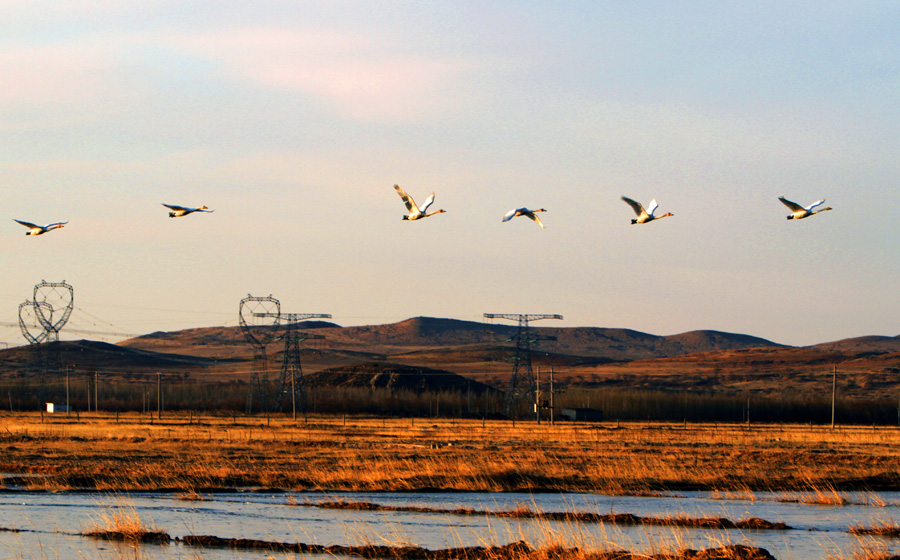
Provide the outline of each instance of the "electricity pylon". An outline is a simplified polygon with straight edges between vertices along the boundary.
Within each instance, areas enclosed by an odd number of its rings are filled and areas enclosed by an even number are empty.
[[[564,316],[556,314],[500,314],[484,313],[484,319],[503,319],[517,321],[518,325],[517,331],[515,336],[516,350],[513,362],[513,369],[507,389],[505,401],[505,414],[509,417],[513,417],[517,405],[521,400],[530,403],[534,403],[537,387],[531,362],[532,342],[539,340],[531,336],[529,330],[529,322],[544,319],[553,319],[562,320]]]
[[[40,368],[39,389],[39,402],[43,401],[44,379],[48,372],[55,372],[59,378],[62,374],[62,348],[59,342],[59,332],[67,322],[73,310],[74,288],[64,281],[51,283],[43,281],[34,286],[33,299],[19,305],[19,325],[23,335],[31,345],[34,354],[41,343],[49,342],[43,349],[43,364]]]
[[[277,318],[286,322],[286,330],[283,337],[285,342],[280,378],[276,388],[277,396],[272,408],[280,411],[283,403],[282,396],[290,391],[291,397],[293,418],[296,419],[298,408],[302,413],[305,409],[306,396],[300,359],[299,342],[309,339],[322,339],[324,336],[305,333],[297,330],[297,324],[303,320],[315,318],[331,318],[331,314],[301,313],[278,313]],[[267,317],[276,314],[255,313],[254,316]]]
[[[240,326],[248,342],[253,349],[253,361],[248,399],[248,413],[252,412],[252,400],[254,391],[258,394],[259,410],[264,413],[270,411],[272,404],[269,399],[270,387],[268,376],[266,347],[278,338],[278,328],[280,312],[280,301],[271,296],[259,297],[249,295],[240,301],[239,316]]]
[[[35,304],[35,314],[38,320],[48,334],[47,338],[48,342],[59,341],[59,332],[67,322],[73,310],[74,291],[72,286],[64,281],[52,283],[44,281],[34,286],[33,300]]]

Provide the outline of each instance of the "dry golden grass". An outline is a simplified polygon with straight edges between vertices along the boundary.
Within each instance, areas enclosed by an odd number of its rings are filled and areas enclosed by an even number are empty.
[[[868,541],[858,544],[850,551],[849,555],[842,555],[838,556],[831,553],[826,556],[826,560],[896,560],[897,556],[891,553],[890,548],[885,542]]]
[[[892,519],[887,519],[870,527],[866,527],[862,525],[852,525],[848,528],[850,533],[858,535],[874,535],[882,537],[900,538],[900,525]]]
[[[242,486],[303,490],[412,490],[435,489],[501,491],[541,489],[614,493],[651,493],[661,490],[704,489],[748,495],[761,491],[820,493],[823,501],[834,499],[842,489],[898,489],[900,482],[897,466],[900,453],[900,428],[830,428],[801,425],[752,426],[731,425],[543,423],[436,419],[396,419],[320,416],[295,421],[284,417],[208,417],[168,414],[151,422],[145,414],[81,415],[79,419],[35,414],[0,414],[0,441],[5,451],[0,458],[0,472],[11,473],[2,483],[31,489],[174,490],[191,497],[206,490]]]
[[[148,526],[141,518],[133,506],[120,504],[116,507],[107,509],[100,515],[100,519],[82,533],[86,536],[107,540],[112,540],[132,542],[144,542],[167,543],[171,540],[168,534],[156,528]]]

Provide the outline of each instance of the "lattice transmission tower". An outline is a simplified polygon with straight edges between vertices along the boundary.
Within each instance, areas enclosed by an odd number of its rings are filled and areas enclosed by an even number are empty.
[[[285,322],[284,345],[280,378],[276,387],[277,403],[276,410],[280,410],[283,405],[283,396],[290,392],[293,416],[296,420],[297,411],[305,412],[306,394],[300,357],[299,342],[310,339],[323,339],[321,335],[305,333],[297,330],[298,323],[305,320],[315,318],[331,318],[331,314],[303,313],[280,313],[278,319]],[[269,317],[268,313],[261,313],[260,317]]]
[[[529,323],[536,320],[551,319],[563,320],[563,316],[556,314],[502,314],[484,313],[484,319],[501,319],[517,321],[518,325],[515,337],[516,349],[513,361],[513,367],[505,398],[505,414],[510,418],[514,416],[519,403],[523,401],[530,403],[535,403],[537,386],[531,361],[532,349],[532,344],[540,339],[549,339],[549,337],[533,337],[530,332]]]
[[[32,367],[39,372],[39,402],[43,401],[45,376],[53,372],[62,377],[62,350],[59,340],[59,332],[68,321],[74,307],[74,288],[64,281],[53,283],[43,280],[33,289],[33,298],[20,304],[19,309],[19,325],[23,335],[31,346],[33,355],[38,354],[38,346],[44,342],[48,343],[40,354],[40,364]]]
[[[32,345],[36,345],[46,341],[50,333],[44,329],[37,316],[36,307],[43,307],[46,313],[52,313],[52,305],[45,303],[37,303],[31,300],[26,300],[19,305],[18,322],[19,326],[24,338]]]
[[[268,362],[266,350],[267,346],[279,338],[280,302],[271,296],[259,297],[249,295],[241,300],[239,311],[239,323],[242,331],[253,350],[253,361],[251,371],[250,389],[247,408],[250,414],[253,409],[253,395],[256,394],[260,412],[272,412],[273,402],[271,395],[271,389],[268,374]]]

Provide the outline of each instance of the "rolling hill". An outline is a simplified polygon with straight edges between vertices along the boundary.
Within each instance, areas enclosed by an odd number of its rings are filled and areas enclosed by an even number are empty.
[[[531,332],[540,337],[554,339],[536,345],[540,350],[557,354],[625,360],[669,357],[698,352],[754,347],[783,347],[773,342],[752,336],[714,331],[696,331],[668,336],[659,336],[626,329],[586,327],[532,327]],[[391,324],[347,327],[315,325],[315,333],[326,337],[321,341],[315,341],[314,347],[334,351],[352,351],[383,355],[427,349],[474,346],[486,347],[507,344],[516,335],[517,327],[512,325],[483,323],[441,318],[418,317]],[[164,333],[160,332],[124,341],[119,345],[139,349],[203,355],[250,356],[252,351],[238,327],[215,327]],[[311,330],[307,323],[298,323],[299,330]]]
[[[124,375],[162,371],[169,372],[173,371],[188,372],[211,369],[234,360],[208,358],[185,354],[164,353],[145,350],[95,341],[81,340],[72,342],[54,342],[37,346],[22,346],[4,350],[0,362],[0,375],[13,375],[22,374],[41,368],[45,361],[55,362],[58,358],[64,366],[76,372],[89,372],[98,371],[119,373]]]
[[[706,330],[659,336],[627,329],[543,326],[530,331],[542,341],[534,344],[532,360],[535,367],[553,371],[560,386],[624,388],[738,394],[769,394],[830,391],[831,370],[838,368],[844,394],[865,399],[900,392],[900,337],[867,336],[796,348],[747,335]],[[339,373],[362,367],[397,371],[400,366],[426,371],[439,370],[502,389],[508,381],[515,352],[516,325],[418,317],[390,324],[347,327],[319,321],[298,324],[298,329],[325,336],[300,343],[304,374],[309,375],[328,370],[333,381]],[[156,373],[218,381],[248,380],[252,366],[253,350],[238,327],[216,327],[152,333],[114,345],[88,341],[61,343],[63,363],[79,371],[101,371],[124,376]],[[18,375],[36,365],[32,349],[19,347],[0,352],[0,376]],[[279,368],[283,348],[279,342],[267,346],[270,368]]]

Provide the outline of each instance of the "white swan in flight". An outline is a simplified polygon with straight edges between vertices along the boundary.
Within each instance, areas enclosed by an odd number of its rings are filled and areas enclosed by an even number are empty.
[[[542,208],[533,210],[524,207],[511,210],[503,217],[502,221],[506,222],[515,217],[524,216],[529,218],[534,221],[543,229],[546,227],[535,213],[548,211]]]
[[[209,210],[206,206],[202,206],[198,208],[192,208],[166,204],[163,203],[162,205],[170,209],[169,216],[171,218],[184,216],[196,212],[214,212],[213,210]]]
[[[13,220],[29,229],[29,231],[25,234],[34,236],[41,235],[51,230],[64,227],[63,226],[69,222],[61,222],[49,224],[44,226],[40,226],[32,223],[15,219]]]
[[[413,199],[398,185],[394,185],[395,190],[397,191],[404,203],[409,213],[401,218],[403,220],[416,220],[428,217],[437,214],[446,212],[440,209],[430,213],[426,213],[428,209],[434,201],[434,193],[432,192],[426,200],[424,204],[421,208],[417,206]]]
[[[784,196],[780,196],[779,200],[790,209],[792,210],[792,214],[787,216],[787,220],[796,219],[801,219],[826,211],[832,210],[832,207],[827,207],[814,211],[814,208],[824,203],[826,199],[821,199],[805,207],[786,199]]]
[[[631,206],[638,218],[631,220],[631,224],[639,224],[648,222],[665,217],[674,216],[671,212],[658,216],[654,216],[654,213],[658,207],[658,203],[655,199],[651,200],[648,209],[645,210],[643,206],[638,202],[622,195],[621,199]]]

